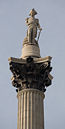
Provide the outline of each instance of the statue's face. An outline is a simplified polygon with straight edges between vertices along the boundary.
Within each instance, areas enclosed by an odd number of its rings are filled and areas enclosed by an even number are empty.
[[[34,16],[34,12],[31,12],[30,16],[31,15],[33,18]]]

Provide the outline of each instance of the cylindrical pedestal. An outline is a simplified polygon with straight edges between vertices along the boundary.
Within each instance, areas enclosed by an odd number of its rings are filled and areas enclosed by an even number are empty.
[[[45,96],[44,97],[44,93],[38,90],[34,89],[24,89],[26,90],[19,91],[17,96],[18,98],[18,118],[17,129],[44,129],[44,113],[43,100]]]
[[[40,50],[38,45],[34,45],[28,44],[30,45],[24,45],[22,49],[22,54],[21,58],[26,58],[30,56],[38,58],[40,57]]]

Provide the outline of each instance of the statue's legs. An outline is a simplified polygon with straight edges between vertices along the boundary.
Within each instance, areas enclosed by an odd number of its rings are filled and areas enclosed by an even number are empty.
[[[33,28],[33,37],[36,38],[37,36],[37,27],[35,25]]]
[[[35,43],[35,39],[37,35],[37,28],[35,27],[31,28],[29,28],[28,31],[28,42],[31,43]]]
[[[32,43],[33,37],[33,28],[29,28],[28,31],[28,42],[31,43]]]

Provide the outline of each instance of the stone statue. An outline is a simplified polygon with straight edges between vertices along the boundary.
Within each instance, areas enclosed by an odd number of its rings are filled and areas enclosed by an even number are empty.
[[[40,31],[38,37],[37,41],[38,40],[39,40],[40,33],[42,29],[40,26],[39,21],[39,20],[35,18],[35,16],[37,13],[33,8],[30,12],[29,17],[30,15],[30,17],[26,19],[26,24],[28,27],[27,34],[27,38],[29,43],[35,43],[35,39],[37,36],[37,32],[39,28]]]

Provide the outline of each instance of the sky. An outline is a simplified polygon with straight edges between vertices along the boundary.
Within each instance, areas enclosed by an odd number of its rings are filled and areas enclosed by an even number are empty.
[[[65,99],[64,101],[65,95],[65,0],[0,0],[0,129],[16,129],[17,127],[17,110],[18,112],[17,94],[15,88],[12,86],[10,78],[11,78],[12,74],[10,70],[9,69],[8,58],[10,57],[14,57],[18,58],[21,56],[22,44],[23,40],[26,35],[26,32],[27,28],[25,24],[25,20],[28,16],[29,12],[32,8],[35,8],[39,15],[35,16],[39,19],[41,27],[43,28],[42,33],[41,33],[39,42],[41,57],[51,56],[52,58],[51,67],[52,65],[53,69],[51,73],[52,74],[54,78],[53,77],[52,85],[48,87],[45,93],[44,108],[44,117],[45,129],[65,129]]]

